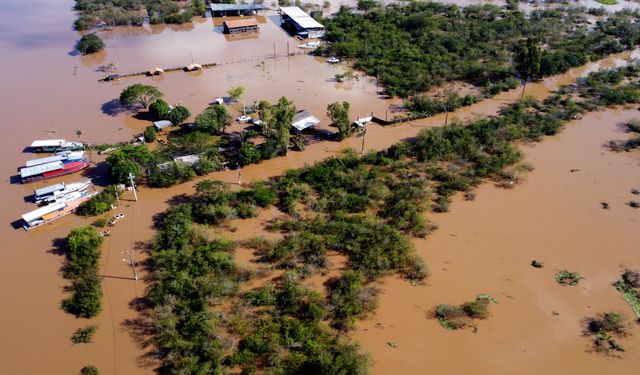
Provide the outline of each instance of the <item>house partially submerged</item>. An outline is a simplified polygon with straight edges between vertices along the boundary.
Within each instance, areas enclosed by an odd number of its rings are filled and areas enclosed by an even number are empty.
[[[248,15],[255,15],[259,11],[264,9],[264,6],[260,4],[233,4],[211,3],[210,7],[213,17],[239,16]]]
[[[310,38],[321,38],[325,36],[325,27],[310,16],[298,7],[281,7],[280,10],[282,22],[282,26],[289,31],[303,39]]]
[[[193,155],[188,155],[176,157],[171,161],[162,163],[157,165],[158,169],[161,171],[165,171],[172,167],[176,163],[185,165],[190,166],[194,166],[199,162],[201,154],[191,154]]]
[[[153,123],[153,124],[157,131],[160,131],[168,127],[174,126],[172,125],[174,124],[170,121],[166,120],[160,120],[162,121],[157,121]]]
[[[154,68],[149,70],[148,73],[148,75],[152,76],[161,75],[165,72],[164,71],[163,69],[158,67],[154,67]]]
[[[190,71],[195,71],[202,70],[202,65],[200,64],[195,63],[191,63],[185,67],[185,70]]]
[[[301,111],[297,112],[293,119],[292,125],[296,130],[300,132],[306,129],[314,127],[318,125],[320,121],[306,110]]]
[[[224,33],[233,35],[236,34],[250,32],[255,32],[259,31],[258,21],[254,18],[248,18],[244,19],[225,21],[223,24],[223,29]]]

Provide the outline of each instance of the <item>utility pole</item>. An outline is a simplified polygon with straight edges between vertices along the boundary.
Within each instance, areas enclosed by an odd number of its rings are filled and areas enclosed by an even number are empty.
[[[366,124],[367,123],[363,122],[363,133],[362,137],[361,152],[360,152],[362,156],[364,154],[365,140],[367,130],[366,128]]]
[[[134,279],[137,280],[138,280],[138,277],[137,272],[135,267],[135,263],[133,259],[133,252],[132,250],[128,250],[129,258],[130,258],[130,262],[134,275]]]
[[[129,173],[129,177],[132,189],[132,190],[134,194],[135,201],[139,201],[138,200],[136,189],[134,182],[134,177],[132,173]]]
[[[274,59],[277,58],[276,49],[276,44],[277,43],[273,42],[274,58]]]
[[[241,166],[239,166],[238,179],[238,185],[240,186],[242,185],[241,176],[242,178],[241,171]]]

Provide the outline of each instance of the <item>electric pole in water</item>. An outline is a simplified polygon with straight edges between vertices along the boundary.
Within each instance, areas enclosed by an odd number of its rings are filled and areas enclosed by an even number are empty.
[[[132,267],[134,275],[134,279],[137,280],[138,280],[138,277],[137,272],[135,267],[135,263],[133,259],[133,252],[132,250],[128,250],[128,254],[130,259],[130,263]]]
[[[132,189],[132,190],[134,194],[135,201],[139,201],[138,200],[136,189],[134,182],[134,177],[132,173],[129,173],[129,177]]]

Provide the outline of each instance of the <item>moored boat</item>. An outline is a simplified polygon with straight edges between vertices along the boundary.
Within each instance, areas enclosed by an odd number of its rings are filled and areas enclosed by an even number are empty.
[[[35,203],[40,204],[46,204],[55,202],[60,200],[72,193],[77,192],[83,192],[87,190],[90,186],[91,182],[87,181],[83,181],[65,185],[64,183],[54,185],[50,187],[46,188],[39,189],[34,192],[34,199]],[[59,188],[59,185],[62,185],[62,188]]]
[[[35,152],[47,152],[70,151],[80,151],[85,149],[84,145],[80,142],[70,142],[63,139],[48,139],[44,140],[35,140],[29,147]]]
[[[45,164],[58,161],[62,161],[64,163],[69,163],[71,162],[85,160],[84,155],[84,151],[64,151],[55,155],[43,158],[33,159],[26,161],[25,166],[30,167],[38,165]]]
[[[29,167],[20,168],[21,183],[26,183],[44,180],[78,172],[88,167],[90,163],[84,160],[79,161],[75,161],[64,164],[62,161],[58,161]]]
[[[76,192],[77,194],[71,199],[54,203],[37,209],[23,215],[22,218],[24,222],[23,227],[25,230],[29,230],[71,214],[77,209],[79,205],[93,197],[98,192]]]

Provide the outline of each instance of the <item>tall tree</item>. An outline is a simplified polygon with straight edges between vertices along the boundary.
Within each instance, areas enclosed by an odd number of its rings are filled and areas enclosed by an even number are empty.
[[[163,95],[156,87],[148,85],[134,84],[124,89],[120,95],[119,99],[122,103],[126,104],[131,105],[139,104],[146,109],[151,103],[161,98]]]
[[[328,105],[327,110],[327,114],[332,121],[334,126],[338,127],[338,138],[343,139],[349,137],[353,132],[353,127],[349,119],[349,112],[350,104],[345,101],[343,103],[335,102]]]
[[[231,119],[226,108],[221,105],[214,105],[208,107],[196,117],[195,123],[198,130],[204,132],[211,134],[219,134],[220,132],[224,132],[225,128],[230,124]]]
[[[292,101],[283,96],[274,107],[272,119],[270,127],[275,130],[275,141],[276,146],[275,150],[277,155],[286,155],[288,150],[289,142],[291,137],[290,130],[292,126],[294,117],[296,113],[296,109]]]
[[[537,77],[540,72],[541,64],[541,50],[537,41],[532,38],[527,38],[526,40],[520,41],[516,48],[514,60],[515,69],[523,81],[523,85],[522,96],[524,96],[524,92],[529,79]]]
[[[235,101],[237,101],[243,96],[245,92],[245,88],[242,86],[238,86],[234,87],[231,87],[227,92],[231,98]]]

